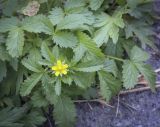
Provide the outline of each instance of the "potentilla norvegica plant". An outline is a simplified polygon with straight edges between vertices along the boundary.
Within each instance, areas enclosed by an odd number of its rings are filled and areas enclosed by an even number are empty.
[[[58,127],[73,127],[76,119],[76,113],[74,101],[79,98],[89,99],[94,98],[102,98],[108,101],[122,89],[132,89],[137,83],[138,77],[141,73],[153,91],[155,91],[155,74],[151,67],[144,62],[150,57],[143,49],[146,45],[155,48],[151,37],[154,34],[151,28],[153,21],[153,14],[151,10],[152,6],[152,1],[148,0],[36,0],[4,0],[0,3],[2,12],[0,22],[0,98],[1,112],[8,114],[20,113],[16,118],[7,120],[0,113],[0,121],[4,121],[7,123],[0,122],[0,126],[10,127],[10,125],[21,126],[35,126],[41,124],[45,120],[41,112],[46,112],[49,106],[53,107],[53,117]],[[27,108],[31,111],[31,115],[23,116],[28,110],[21,110]],[[32,115],[37,118],[35,121],[28,116]],[[22,109],[15,107],[24,105]],[[32,109],[37,110],[32,113]],[[25,120],[29,122],[26,124]],[[12,109],[9,108],[11,105]]]

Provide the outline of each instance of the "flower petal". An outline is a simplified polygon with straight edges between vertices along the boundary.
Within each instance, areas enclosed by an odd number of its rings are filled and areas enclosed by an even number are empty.
[[[62,74],[66,75],[67,74],[67,70],[66,69],[62,71]]]
[[[66,65],[65,63],[63,66],[63,69],[67,69],[68,67],[67,63]]]
[[[57,66],[52,66],[52,70],[56,71],[57,70],[58,70]]]
[[[57,70],[55,73],[55,77],[56,75],[58,77],[60,74],[59,70],[58,72]]]
[[[58,60],[57,63],[58,66],[62,66],[62,64],[61,60]]]

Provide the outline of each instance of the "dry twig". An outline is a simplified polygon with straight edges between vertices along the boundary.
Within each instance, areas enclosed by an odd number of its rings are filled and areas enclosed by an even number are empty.
[[[74,103],[82,103],[93,102],[97,102],[109,107],[113,108],[115,107],[111,105],[107,103],[107,102],[100,98],[100,99],[86,100],[74,100]]]
[[[145,87],[136,88],[129,90],[120,91],[120,95],[125,94],[136,92],[138,92],[146,90],[150,90],[150,87],[149,86],[145,86]],[[156,82],[157,85],[154,87],[159,88],[160,88],[160,82]],[[146,82],[141,82],[138,84],[146,84]]]

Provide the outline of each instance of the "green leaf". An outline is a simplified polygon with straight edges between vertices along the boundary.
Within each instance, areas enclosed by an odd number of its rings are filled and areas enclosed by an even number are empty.
[[[64,17],[64,13],[62,9],[63,8],[57,7],[56,7],[51,10],[53,11],[50,11],[50,15],[48,16],[53,25],[57,25],[60,21],[62,21]]]
[[[103,27],[96,31],[94,36],[94,40],[96,43],[99,48],[103,43],[107,43],[109,38],[108,31],[107,32],[108,26],[107,25]]]
[[[34,92],[33,96],[31,98],[32,102],[34,107],[43,107],[47,106],[48,103],[46,99],[42,94],[40,91],[35,91],[37,92]]]
[[[121,87],[121,81],[120,81],[114,77],[110,74],[106,72],[102,71],[99,71],[98,74],[100,82],[100,93],[108,102],[111,98],[111,97],[115,95],[120,91]]]
[[[153,91],[155,91],[155,87],[156,83],[155,84],[156,80],[156,74],[152,68],[150,67],[152,66],[142,63],[135,63],[137,67],[141,73],[144,77],[145,79],[148,83],[148,84],[152,90]]]
[[[65,11],[69,13],[73,13],[82,12],[80,11],[84,10],[84,6],[86,5],[86,1],[84,0],[67,0],[65,3],[64,8],[65,6]]]
[[[58,101],[54,106],[54,111],[53,116],[54,114],[55,121],[58,126],[59,127],[73,127],[74,125],[76,114],[76,112],[74,104],[70,98],[65,96],[60,96],[59,98],[58,96]]]
[[[114,42],[108,41],[107,45],[105,49],[105,54],[113,56],[120,57],[120,58],[123,57],[124,53],[123,55],[124,51],[124,50],[122,46],[122,42],[121,44],[119,40],[117,43],[117,44],[112,43]]]
[[[17,28],[18,20],[16,17],[12,17],[10,18],[5,18],[0,20],[0,32],[6,32],[14,29]]]
[[[14,70],[17,71],[18,69],[18,59],[14,58],[11,58],[9,63]]]
[[[91,25],[94,21],[93,17],[91,12],[84,12],[86,13],[78,14],[70,14],[65,17],[57,26],[57,30],[68,29],[75,29],[80,28],[85,24]]]
[[[7,48],[7,51],[8,49],[10,55],[13,57],[18,57],[22,55],[23,48],[24,44],[24,33],[20,28],[16,28],[16,29],[11,30],[9,33],[6,44]]]
[[[126,89],[130,89],[135,87],[134,86],[137,84],[139,73],[139,71],[134,63],[131,61],[126,60],[123,65],[123,73],[122,71],[123,75],[123,80],[124,84],[123,84]]]
[[[93,61],[92,59],[91,61],[83,62],[77,65],[75,65],[77,66],[73,68],[77,71],[88,72],[94,72],[102,69],[103,67],[103,61],[95,60]]]
[[[5,61],[5,60],[9,60],[10,58],[10,57],[7,51],[4,46],[0,45],[0,60]]]
[[[36,61],[32,60],[34,59],[28,58],[29,59],[25,58],[22,60],[22,63],[25,67],[31,71],[36,72],[38,73],[43,71],[42,67],[37,64]]]
[[[51,104],[55,104],[57,101],[57,96],[55,92],[55,86],[54,88],[55,79],[51,80],[51,78],[46,74],[44,74],[42,78],[42,85],[44,92],[46,96],[46,98]]]
[[[123,76],[124,86],[127,88],[133,88],[135,84],[136,85],[138,78],[139,73],[142,73],[140,74],[144,75],[145,80],[146,80],[153,91],[155,90],[155,87],[156,77],[155,73],[149,65],[142,63],[148,59],[148,55],[146,53],[136,46],[134,46],[131,51],[131,56],[130,54],[131,60],[131,61],[126,60],[123,66]]]
[[[87,48],[87,50],[93,54],[98,57],[104,58],[104,55],[101,51],[97,46],[95,43],[89,36],[82,32],[78,32],[77,34],[79,42],[86,48]]]
[[[73,33],[69,32],[60,31],[56,32],[53,36],[53,39],[55,43],[61,47],[65,47],[65,48],[69,47],[72,48],[76,46],[77,44],[77,38],[76,37]]]
[[[6,77],[7,70],[5,62],[0,61],[0,83],[2,81],[4,77]]]
[[[125,31],[127,40],[129,37],[133,37],[135,36],[139,39],[142,44],[146,44],[154,48],[154,45],[152,39],[151,41],[151,37],[153,34],[152,28],[147,24],[143,21],[133,21],[130,23],[126,23]]]
[[[46,119],[43,114],[44,113],[42,113],[38,110],[34,109],[36,110],[32,109],[34,110],[31,110],[29,114],[28,114],[24,117],[23,122],[25,125],[24,127],[36,127],[42,125],[46,120]]]
[[[37,16],[29,17],[28,17],[23,20],[23,24],[22,28],[27,31],[30,32],[39,33],[43,32],[47,34],[50,34],[51,36],[53,29],[53,28],[50,22],[49,23],[49,19],[43,15],[35,15]]]
[[[102,4],[104,0],[89,0],[89,5],[92,10],[96,10],[99,9]]]
[[[0,126],[3,127],[23,127],[23,123],[19,122],[18,121],[23,117],[26,110],[26,107],[18,107],[10,108],[12,107],[9,107],[5,108],[1,110],[0,111]]]
[[[95,73],[88,73],[80,72],[76,74],[73,74],[73,79],[76,85],[80,87],[81,88],[85,88],[90,87],[94,79]],[[86,79],[87,76],[87,80],[83,80]]]
[[[20,90],[20,94],[23,96],[25,96],[29,94],[30,94],[30,93],[32,90],[40,80],[42,78],[43,74],[41,73],[35,73],[33,74],[26,79],[23,83]]]
[[[140,47],[134,46],[131,51],[131,57],[130,55],[131,59],[131,60],[136,61],[136,62],[145,61],[149,59],[149,57],[148,53],[139,48]]]
[[[61,93],[61,89],[62,85],[60,80],[58,80],[60,79],[56,80],[55,87],[55,92],[57,96],[58,94],[58,97]]]
[[[76,63],[80,61],[85,54],[86,50],[84,47],[85,46],[82,46],[81,44],[79,45],[75,48],[73,49],[74,53],[73,62],[77,62]]]
[[[104,71],[113,73],[116,78],[118,70],[118,69],[114,60],[112,60],[106,59],[104,63],[104,66],[102,70]]]
[[[22,85],[23,80],[23,76],[25,72],[23,67],[21,65],[18,69],[18,72],[16,73],[18,73],[16,81],[16,95],[19,95],[20,87],[21,83]]]
[[[46,43],[47,42],[43,42],[41,46],[41,51],[42,55],[44,58],[52,63],[55,61],[55,58],[53,54],[48,47]]]
[[[115,11],[116,12],[112,15],[114,16],[108,16],[110,15],[103,14],[104,17],[102,19],[102,16],[98,16],[101,17],[96,21],[95,26],[102,27],[96,31],[94,36],[94,40],[99,47],[104,43],[106,43],[107,42],[109,37],[112,38],[114,44],[116,44],[118,40],[119,36],[119,30],[120,28],[124,28],[124,23],[122,17],[122,16],[124,12],[123,10],[119,10],[119,12]]]

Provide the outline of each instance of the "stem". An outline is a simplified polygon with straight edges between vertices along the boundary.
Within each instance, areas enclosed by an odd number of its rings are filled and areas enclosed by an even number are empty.
[[[106,57],[116,60],[123,62],[124,62],[124,59],[123,59],[116,57],[108,55],[106,55]]]

